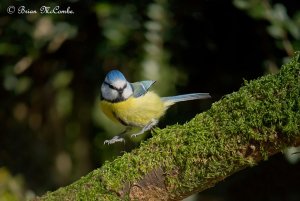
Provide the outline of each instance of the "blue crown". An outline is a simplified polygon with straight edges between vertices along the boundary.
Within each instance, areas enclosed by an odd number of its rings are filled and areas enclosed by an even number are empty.
[[[120,71],[116,70],[113,70],[109,72],[106,76],[106,77],[109,82],[113,82],[117,80],[126,80],[126,79],[122,73]]]

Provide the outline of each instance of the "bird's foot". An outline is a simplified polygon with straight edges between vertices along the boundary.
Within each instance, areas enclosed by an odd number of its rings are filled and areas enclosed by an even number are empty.
[[[138,137],[136,136],[140,135],[149,130],[158,123],[158,120],[154,119],[153,119],[143,128],[141,128],[143,129],[139,132],[131,135],[131,137]]]
[[[117,136],[113,137],[113,138],[109,140],[105,140],[104,143],[105,144],[109,144],[107,145],[113,144],[117,142],[125,142],[124,138]]]
[[[134,134],[131,135],[131,137],[138,137],[136,136],[140,135],[144,133],[141,132]]]

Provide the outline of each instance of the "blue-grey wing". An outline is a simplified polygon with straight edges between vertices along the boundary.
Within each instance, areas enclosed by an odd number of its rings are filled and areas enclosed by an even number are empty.
[[[134,97],[138,97],[143,96],[156,81],[148,80],[144,81],[143,81],[132,83],[131,83],[133,90],[133,95]]]

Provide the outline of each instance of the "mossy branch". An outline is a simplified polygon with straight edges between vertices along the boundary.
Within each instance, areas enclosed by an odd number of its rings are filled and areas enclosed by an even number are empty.
[[[95,170],[69,186],[61,188],[54,192],[49,193],[35,200],[174,200],[179,200],[193,193],[202,191],[213,186],[218,182],[238,171],[247,167],[252,166],[289,146],[300,144],[300,78],[299,51],[290,62],[282,67],[281,71],[275,75],[266,75],[254,81],[247,82],[239,91],[228,95],[212,105],[211,109],[206,112],[199,114],[189,122],[183,125],[173,125],[161,130],[156,128],[152,138],[142,143],[139,148],[127,153],[111,162],[107,162],[100,168]]]

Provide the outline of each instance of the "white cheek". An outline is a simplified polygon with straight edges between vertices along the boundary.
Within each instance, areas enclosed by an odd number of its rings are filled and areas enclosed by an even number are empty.
[[[102,97],[107,100],[113,100],[117,98],[118,96],[118,92],[115,90],[113,90],[105,86],[102,86],[101,89]]]
[[[117,91],[115,90],[111,90],[111,100],[113,100],[117,98],[118,98],[119,95]]]
[[[126,87],[123,92],[122,96],[126,99],[130,97],[133,93],[131,87]]]

